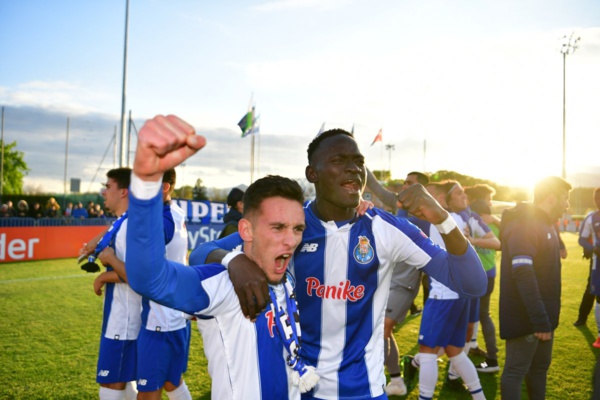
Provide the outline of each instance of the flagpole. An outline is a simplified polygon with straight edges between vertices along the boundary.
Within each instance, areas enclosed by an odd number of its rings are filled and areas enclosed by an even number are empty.
[[[66,207],[67,182],[67,177],[68,155],[69,133],[70,123],[70,119],[69,116],[67,119],[66,132],[65,157],[64,174],[64,184],[63,205],[62,203],[63,209]]]
[[[384,178],[384,173],[385,169],[384,162],[384,145],[382,140],[381,142],[381,154],[380,158],[381,162],[381,179],[383,182]]]
[[[255,139],[255,135],[253,134],[251,134],[251,153],[250,172],[250,181],[251,185],[253,183],[254,171],[254,157]]]
[[[426,152],[427,148],[426,143],[426,139],[424,139],[423,148],[423,172],[425,173],[427,171],[426,168]]]
[[[1,146],[0,167],[0,202],[2,201],[3,189],[4,167],[3,169],[4,161],[4,110],[4,106],[2,107],[1,122]]]
[[[119,156],[119,167],[125,167],[124,163],[126,162],[125,147],[126,146],[125,139],[126,132],[125,131],[125,121],[126,93],[127,64],[127,60],[128,29],[129,9],[129,0],[126,0],[126,2],[124,44],[123,69],[122,90],[121,115],[120,127]]]
[[[250,135],[252,136],[251,140],[250,161],[250,181],[251,185],[253,183],[254,167],[254,135]],[[253,92],[251,92],[251,97],[248,109],[249,112],[253,110],[254,105],[253,104]],[[253,112],[250,117],[252,120],[250,121],[251,127],[252,128],[254,116]]]
[[[258,135],[258,146],[257,168],[257,177],[260,177],[260,147],[261,141],[260,130],[255,133],[257,135]]]

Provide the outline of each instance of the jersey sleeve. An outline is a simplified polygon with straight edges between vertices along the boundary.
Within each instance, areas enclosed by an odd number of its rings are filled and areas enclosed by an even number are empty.
[[[224,267],[216,265],[200,273],[198,268],[189,268],[184,265],[166,259],[164,238],[162,205],[160,193],[150,200],[138,200],[130,193],[129,202],[127,238],[128,257],[126,261],[126,267],[128,282],[134,291],[160,304],[189,313],[193,313],[206,308],[210,305],[211,299],[205,288],[201,285],[202,281],[220,272],[224,271]]]
[[[164,232],[165,244],[169,244],[174,237],[175,229],[175,223],[171,212],[171,208],[168,204],[163,206],[163,222]]]
[[[394,248],[396,262],[404,262],[422,270],[436,280],[464,297],[480,297],[484,295],[487,287],[487,277],[480,260],[472,246],[469,245],[465,254],[457,256],[449,253],[435,243],[420,229],[407,220],[395,219],[389,220],[394,226],[405,234],[409,240],[401,245]],[[399,238],[395,238],[394,242],[403,242]]]
[[[191,253],[189,259],[191,265],[195,265],[206,264],[207,257],[212,251],[220,249],[230,251],[241,245],[243,242],[238,232],[237,232],[220,239],[209,242],[202,243],[195,248]]]
[[[580,246],[582,246],[586,252],[588,252],[591,256],[591,252],[593,252],[594,247],[594,243],[591,242],[590,238],[592,238],[592,215],[594,214],[589,214],[584,220],[582,224],[580,229],[578,242]]]

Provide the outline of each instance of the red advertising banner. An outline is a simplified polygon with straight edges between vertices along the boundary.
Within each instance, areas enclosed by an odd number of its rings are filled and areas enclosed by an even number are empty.
[[[81,245],[108,228],[105,226],[77,226],[75,227],[4,227],[0,228],[0,263],[5,262],[25,261],[34,260],[77,257]]]

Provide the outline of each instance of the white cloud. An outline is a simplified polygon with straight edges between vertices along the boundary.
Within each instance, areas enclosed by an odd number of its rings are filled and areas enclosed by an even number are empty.
[[[264,2],[253,7],[255,10],[260,11],[268,12],[285,10],[308,9],[330,10],[339,8],[348,3],[348,0],[276,0]]]
[[[111,96],[106,93],[95,91],[89,88],[73,82],[59,81],[29,81],[17,85],[13,88],[9,87],[4,87],[0,92],[0,102],[18,107],[28,106],[63,112],[67,112],[72,115],[79,115],[98,111],[98,105],[110,101]]]

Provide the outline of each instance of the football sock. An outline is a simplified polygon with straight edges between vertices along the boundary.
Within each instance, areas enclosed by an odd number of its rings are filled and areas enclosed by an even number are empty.
[[[454,363],[452,362],[452,358],[449,358],[448,378],[450,380],[455,380],[459,378],[460,377],[459,373],[454,367]],[[462,354],[466,355],[467,354],[463,352],[459,353]]]
[[[125,398],[127,400],[136,400],[138,391],[137,390],[137,385],[135,381],[130,381],[129,383],[128,381],[125,390],[126,393]]]
[[[182,379],[182,382],[180,386],[176,389],[170,392],[167,392],[167,397],[168,395],[169,400],[192,400],[192,397],[186,384]]]
[[[474,400],[483,400],[485,399],[479,379],[474,365],[463,351],[456,356],[450,358],[451,364],[454,369],[462,379],[464,383],[468,388]]]
[[[419,353],[419,361],[420,365],[419,370],[419,399],[429,399],[433,397],[438,377],[437,354]]]
[[[473,334],[470,340],[470,347],[472,348],[476,348],[478,347],[477,340],[478,332],[479,322],[475,322],[473,326]]]
[[[99,392],[99,399],[102,400],[124,400],[126,399],[125,394],[125,390],[117,390],[104,387],[101,386]]]

